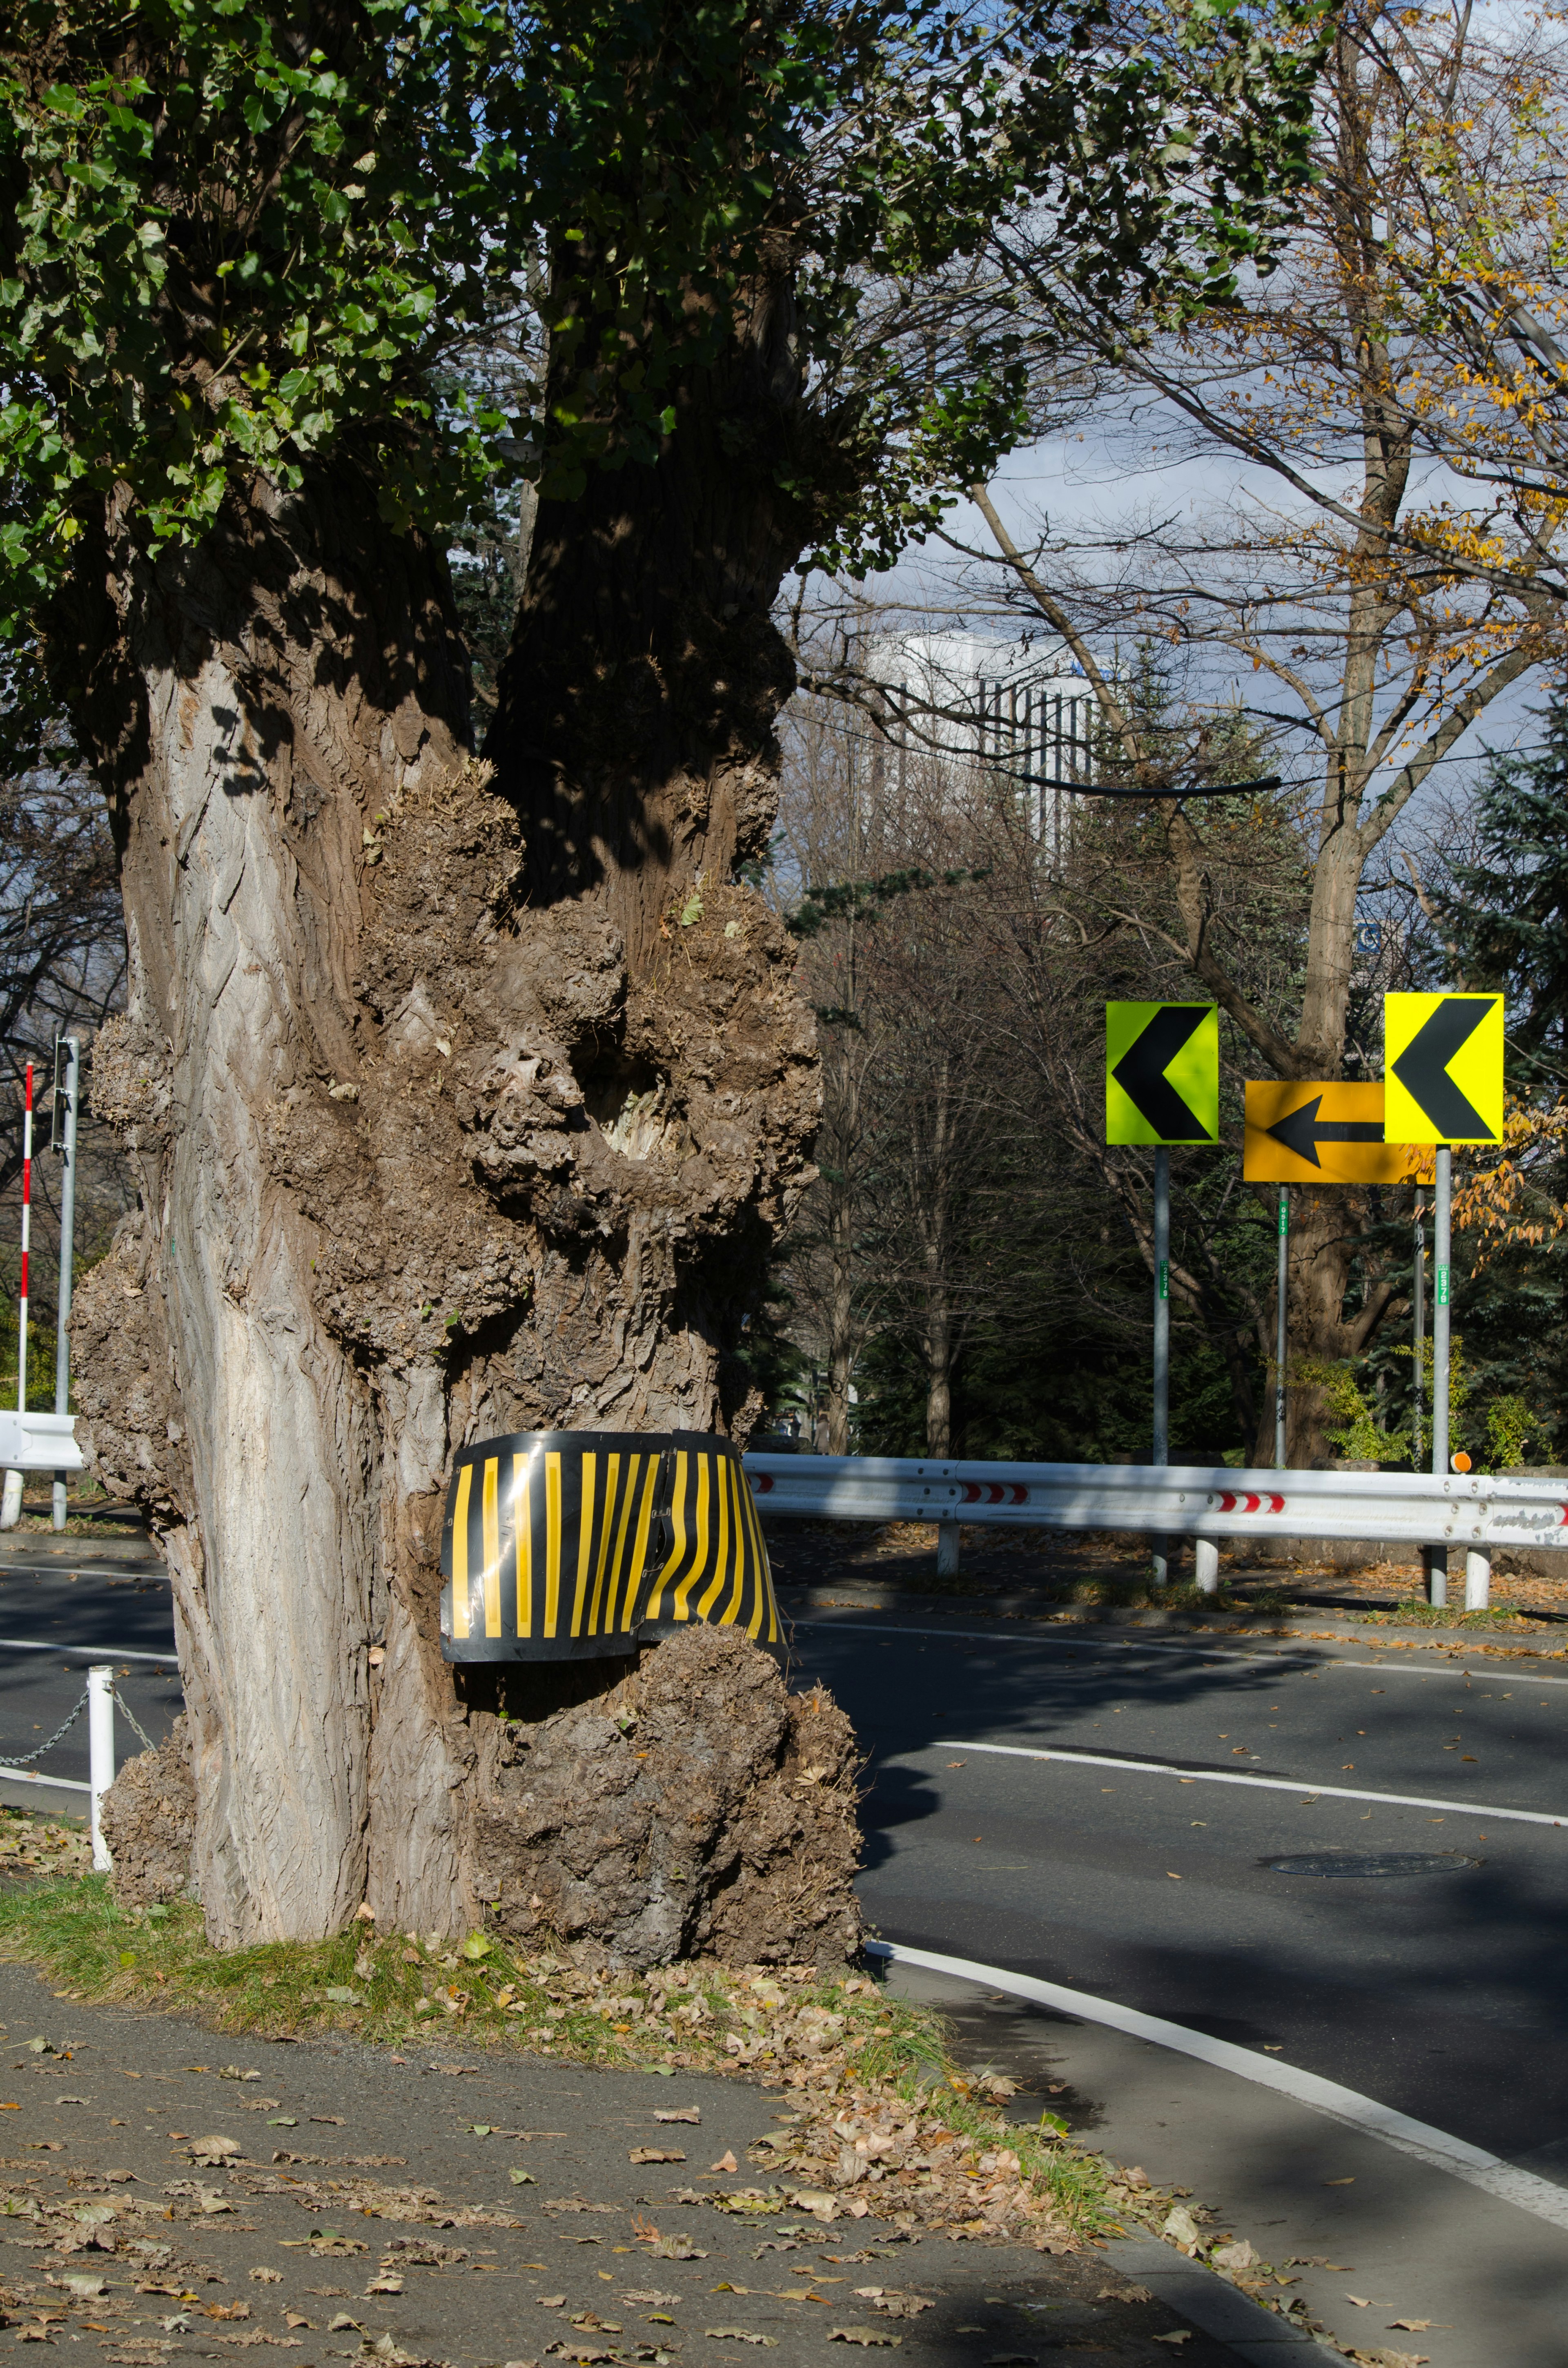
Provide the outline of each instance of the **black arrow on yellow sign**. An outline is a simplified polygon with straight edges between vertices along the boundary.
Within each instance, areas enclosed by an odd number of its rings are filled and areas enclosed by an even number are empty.
[[[1319,1144],[1383,1143],[1383,1121],[1352,1121],[1320,1120],[1318,1115],[1324,1098],[1321,1094],[1308,1103],[1301,1104],[1266,1132],[1296,1157],[1316,1168],[1322,1166],[1317,1147]]]

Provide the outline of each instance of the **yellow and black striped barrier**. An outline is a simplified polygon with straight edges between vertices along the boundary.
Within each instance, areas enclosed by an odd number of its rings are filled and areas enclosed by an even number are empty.
[[[449,1485],[442,1542],[441,1641],[444,1657],[455,1662],[595,1657],[629,1652],[692,1620],[742,1628],[754,1641],[778,1653],[783,1649],[766,1545],[740,1455],[728,1440],[703,1434],[534,1433],[488,1440],[460,1451]]]

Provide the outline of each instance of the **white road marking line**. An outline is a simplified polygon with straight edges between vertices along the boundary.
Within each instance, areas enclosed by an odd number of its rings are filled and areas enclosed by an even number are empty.
[[[1560,2227],[1568,2229],[1568,2191],[1446,2132],[1415,2120],[1342,2085],[1290,2065],[1099,1997],[991,1965],[894,1943],[868,1940],[865,1952],[968,1981],[1115,2029],[1235,2074],[1284,2095]]]
[[[1347,1798],[1381,1804],[1442,1810],[1448,1814],[1533,1823],[1553,1827],[1568,1825],[1568,1817],[1464,1801],[1337,1787],[1307,1780],[1286,1780],[1237,1771],[1206,1770],[1169,1763],[1136,1760],[1067,1749],[1020,1747],[937,1737],[926,1749],[956,1748],[983,1753],[1169,1776],[1185,1781],[1276,1790],[1317,1797]]]
[[[177,1667],[177,1656],[174,1651],[159,1654],[104,1645],[82,1645],[0,1638],[0,1651],[40,1652],[76,1657],[96,1656],[105,1661],[119,1660],[137,1660],[155,1663],[173,1668]]]

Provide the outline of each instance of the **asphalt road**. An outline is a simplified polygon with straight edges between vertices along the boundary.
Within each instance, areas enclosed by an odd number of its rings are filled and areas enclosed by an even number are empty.
[[[1568,1915],[1568,1678],[1506,1664],[1460,1668],[1369,1647],[1027,1636],[1011,1626],[991,1643],[852,1612],[817,1614],[795,1630],[799,1678],[822,1677],[851,1714],[870,1755],[863,1896],[872,1925],[887,1937],[1071,1984],[1315,2070],[1568,2184],[1568,2037],[1559,2006]],[[131,1543],[15,1538],[0,1553],[0,1636],[157,1652],[173,1644],[167,1590]],[[84,1663],[0,1653],[0,1752],[27,1752],[60,1721],[83,1690]],[[1396,1878],[1277,1873],[1271,1860],[1322,1852],[1431,1855],[1444,1871]],[[175,1677],[119,1660],[116,1679],[144,1726],[159,1738],[180,1706]],[[85,1719],[48,1759],[55,1773],[86,1775]],[[1085,1756],[1078,1765],[1000,1756],[980,1745],[1061,1748]],[[1206,1780],[1236,1770],[1290,1781],[1285,1790],[1247,1790]],[[1562,1828],[1490,1817],[1471,1802],[1562,1817]],[[1173,1775],[1093,1764],[1102,1759],[1165,1762]],[[1434,1795],[1452,1807],[1403,1806],[1395,1794]],[[1325,1784],[1377,1796],[1340,1800],[1312,1789]],[[120,1756],[140,1748],[121,1723]]]
[[[883,1936],[1067,1984],[1288,2059],[1568,2184],[1568,2035],[1561,2012],[1562,1966],[1568,1932],[1568,1682],[1435,1666],[1388,1654],[1386,1668],[1362,1645],[1243,1649],[1176,1640],[1130,1644],[1010,1634],[997,1643],[909,1634],[851,1613],[835,1632],[831,1612],[795,1631],[801,1674],[824,1679],[852,1716],[871,1757],[864,1902]],[[1442,1871],[1399,1878],[1277,1873],[1273,1859],[1324,1853],[1431,1855]],[[1059,1748],[1100,1759],[1160,1760],[1188,1776],[1004,1757],[974,1746]],[[1561,1816],[1562,1827],[1509,1822],[1469,1808],[1471,1802]],[[1250,1790],[1205,1780],[1233,1770],[1291,1780],[1287,1790]],[[1399,1805],[1396,1793],[1437,1796],[1449,1809]],[[1380,1797],[1339,1800],[1312,1791],[1328,1783]]]

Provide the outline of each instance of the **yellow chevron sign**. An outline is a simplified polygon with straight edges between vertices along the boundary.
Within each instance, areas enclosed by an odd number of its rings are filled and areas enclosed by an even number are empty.
[[[1503,1135],[1504,1082],[1504,1011],[1501,995],[1391,993],[1385,996],[1385,1134],[1390,1141],[1415,1143],[1501,1143]]]
[[[780,1650],[780,1634],[767,1552],[754,1499],[738,1455],[728,1440],[699,1434],[605,1434],[526,1433],[481,1442],[460,1452],[450,1481],[442,1547],[441,1650],[452,1661],[588,1657],[627,1653],[690,1620],[743,1627],[755,1642]]]

